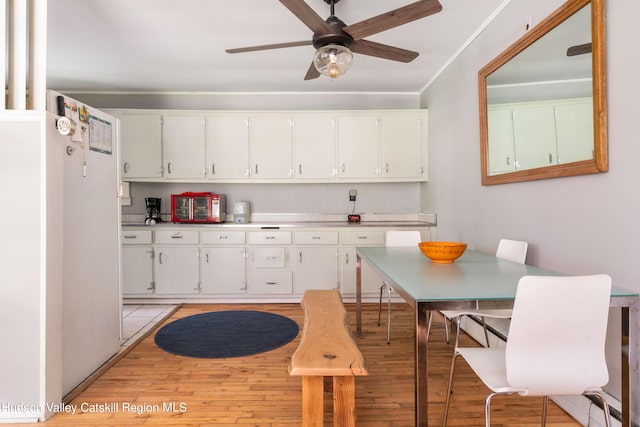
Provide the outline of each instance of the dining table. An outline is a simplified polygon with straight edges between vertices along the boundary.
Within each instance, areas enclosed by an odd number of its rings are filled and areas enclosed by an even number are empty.
[[[437,310],[488,309],[512,308],[520,278],[527,275],[562,275],[560,273],[529,265],[509,261],[475,250],[467,249],[462,256],[451,263],[433,263],[416,247],[395,247],[365,246],[356,248],[356,335],[362,335],[362,273],[363,263],[370,265],[394,291],[414,309],[415,326],[415,426],[426,427],[428,423],[428,320],[430,311]],[[610,307],[619,308],[621,327],[621,366],[622,404],[621,419],[623,427],[640,427],[640,358],[639,332],[640,326],[640,294],[614,286],[611,292]],[[541,316],[545,310],[541,306]]]

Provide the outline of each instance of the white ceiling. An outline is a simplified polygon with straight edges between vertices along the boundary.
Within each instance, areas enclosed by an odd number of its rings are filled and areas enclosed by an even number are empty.
[[[323,76],[311,81],[303,81],[315,49],[311,46],[306,46],[248,53],[228,54],[224,49],[276,43],[310,40],[313,33],[277,0],[84,0],[55,0],[48,5],[47,86],[52,89],[70,91],[229,92],[419,92],[475,33],[504,0],[439,0],[444,9],[439,13],[369,37],[369,40],[419,52],[420,56],[410,63],[402,63],[355,54],[353,66],[345,75],[333,80]],[[335,7],[335,14],[349,25],[410,3],[413,0],[341,0]],[[305,0],[324,19],[330,15],[329,5],[323,0]]]

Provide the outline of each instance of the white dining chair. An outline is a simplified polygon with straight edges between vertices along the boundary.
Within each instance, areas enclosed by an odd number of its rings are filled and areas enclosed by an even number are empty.
[[[449,334],[448,321],[451,320],[452,324],[456,325],[455,347],[458,345],[460,329],[460,322],[464,316],[477,316],[481,318],[487,347],[490,347],[487,327],[485,318],[502,318],[507,319],[511,317],[512,310],[508,309],[482,310],[483,309],[473,310],[470,309],[457,311],[453,310],[443,310],[441,312],[444,317],[445,327],[445,332],[447,343],[449,342]],[[496,250],[496,257],[521,264],[525,263],[528,247],[528,242],[515,240],[501,239]]]
[[[391,230],[386,232],[385,239],[385,246],[392,247],[404,246],[407,247],[414,247],[418,250],[418,244],[422,240],[420,232],[412,230],[411,231],[405,230]],[[385,288],[387,289],[388,299],[388,304],[387,311],[388,315],[387,324],[387,343],[390,344],[391,305],[391,295],[393,290],[392,287],[383,281],[380,287],[380,294],[378,320],[378,327],[381,323],[382,298]]]
[[[520,279],[516,292],[510,328],[505,347],[501,348],[476,347],[472,348],[456,347],[452,361],[442,426],[446,426],[453,385],[455,364],[458,356],[462,356],[480,379],[491,391],[485,402],[485,424],[490,427],[490,403],[493,396],[517,393],[523,396],[543,396],[542,425],[546,422],[548,396],[571,395],[593,395],[600,399],[604,409],[606,427],[610,427],[610,413],[601,389],[608,381],[608,372],[605,357],[605,344],[611,287],[611,278],[607,275],[586,276],[526,276]]]

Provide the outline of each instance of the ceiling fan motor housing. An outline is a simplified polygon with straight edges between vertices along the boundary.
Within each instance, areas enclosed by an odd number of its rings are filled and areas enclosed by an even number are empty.
[[[334,34],[314,34],[312,39],[314,48],[318,49],[329,44],[338,44],[348,48],[352,46],[355,40],[348,34],[341,29],[347,25],[342,20],[332,15],[324,21],[334,30]]]

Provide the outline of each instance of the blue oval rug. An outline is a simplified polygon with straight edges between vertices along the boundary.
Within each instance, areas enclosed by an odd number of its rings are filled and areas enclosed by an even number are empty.
[[[176,320],[162,327],[155,335],[155,342],[161,349],[177,355],[200,358],[228,358],[252,355],[272,350],[286,344],[294,339],[298,334],[299,328],[296,322],[287,317],[266,312],[254,311],[223,311],[204,313],[190,316]]]

